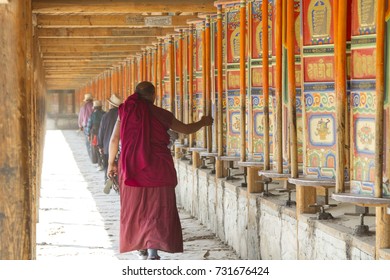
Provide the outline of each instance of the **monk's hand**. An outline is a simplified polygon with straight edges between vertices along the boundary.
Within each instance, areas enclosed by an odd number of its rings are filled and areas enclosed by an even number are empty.
[[[109,178],[113,178],[118,175],[118,168],[116,163],[110,163],[109,162],[107,171],[107,175]]]
[[[213,118],[210,116],[202,116],[201,121],[204,127],[205,126],[209,126],[213,124]]]

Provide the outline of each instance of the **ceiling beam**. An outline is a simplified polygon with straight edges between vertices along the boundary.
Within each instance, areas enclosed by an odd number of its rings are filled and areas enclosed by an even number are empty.
[[[155,0],[102,0],[98,1],[90,0],[32,0],[32,8],[34,13],[44,14],[79,13],[117,13],[121,14],[126,13],[163,12],[172,12],[176,13],[181,12],[215,12],[214,0],[171,0],[167,1]]]
[[[132,45],[128,46],[118,46],[114,45],[112,46],[108,45],[104,46],[95,45],[87,46],[72,46],[66,45],[64,46],[43,46],[40,48],[41,52],[55,52],[59,53],[63,52],[68,53],[72,53],[77,54],[75,53],[95,52],[97,56],[98,54],[96,53],[101,52],[133,52],[142,51],[142,47],[140,46],[136,46]]]
[[[102,27],[118,28],[123,27],[149,27],[147,26],[160,27],[187,26],[187,21],[197,19],[197,16],[172,16],[168,15],[164,16],[146,16],[138,14],[120,14],[112,15],[114,14],[76,15],[43,15],[45,14],[37,16],[37,26],[40,28],[74,28],[89,27],[93,28]]]
[[[103,28],[100,27],[96,28],[60,28],[56,29],[48,28],[38,28],[38,38],[83,38],[87,37],[94,38],[98,38],[127,37],[156,37],[165,36],[169,34],[175,33],[175,28],[159,28],[155,27],[141,28]]]
[[[40,46],[60,45],[60,46],[67,45],[131,45],[150,46],[158,42],[155,38],[151,37],[147,37],[141,38],[142,37],[128,38],[123,38],[118,37],[114,38],[42,38],[38,41]]]

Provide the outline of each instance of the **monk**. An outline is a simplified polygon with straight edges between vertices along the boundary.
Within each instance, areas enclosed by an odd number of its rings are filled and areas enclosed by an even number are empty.
[[[179,133],[189,134],[197,131],[202,127],[212,125],[213,119],[209,116],[203,116],[200,121],[190,124],[186,124],[176,119],[172,113],[153,104],[156,96],[154,84],[148,82],[142,82],[137,85],[135,92],[119,107],[118,116],[110,142],[109,149],[108,176],[112,178],[118,175],[119,179],[121,208],[120,213],[120,253],[138,250],[139,259],[148,259],[155,260],[159,259],[158,250],[173,253],[183,252],[183,244],[182,231],[176,203],[175,188],[177,184],[177,176],[170,150],[168,147],[170,138],[167,132],[170,129]],[[120,141],[121,151],[118,166],[114,163],[118,151]]]

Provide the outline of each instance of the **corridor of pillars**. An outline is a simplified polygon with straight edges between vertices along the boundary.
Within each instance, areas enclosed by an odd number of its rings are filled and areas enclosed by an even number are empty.
[[[9,23],[7,28],[1,30],[2,72],[0,77],[3,93],[0,98],[7,109],[1,112],[4,148],[0,155],[0,183],[6,187],[0,190],[0,218],[1,258],[31,259],[36,257],[35,238],[41,179],[46,108],[62,104],[50,104],[47,92],[67,92],[71,98],[58,98],[58,102],[70,102],[71,113],[78,114],[85,93],[91,93],[95,100],[107,100],[113,92],[124,100],[132,94],[137,83],[147,80],[155,84],[157,96],[156,105],[168,110],[185,123],[195,122],[203,115],[213,115],[214,125],[188,136],[180,135],[172,151],[178,167],[186,162],[190,176],[199,176],[203,168],[209,168],[216,187],[233,177],[240,177],[237,194],[245,193],[246,205],[245,220],[251,224],[251,198],[261,194],[266,200],[269,186],[277,183],[279,188],[293,196],[296,202],[292,207],[297,228],[306,215],[324,217],[324,209],[330,213],[342,205],[356,206],[353,215],[341,215],[347,220],[375,213],[373,259],[387,258],[390,245],[390,197],[389,180],[390,172],[389,125],[388,60],[388,1],[329,0],[217,1],[143,1],[135,7],[119,0],[82,3],[67,1],[24,1],[0,4],[0,21]],[[217,190],[214,203],[216,210],[220,202]],[[224,227],[222,236],[230,236],[229,228]],[[240,257],[248,257],[249,252],[244,250]],[[234,241],[226,240],[236,250]],[[208,222],[213,221],[208,212]]]

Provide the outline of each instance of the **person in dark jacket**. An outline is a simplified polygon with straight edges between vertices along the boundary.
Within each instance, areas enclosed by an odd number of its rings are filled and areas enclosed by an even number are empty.
[[[110,140],[116,121],[118,117],[118,108],[122,101],[116,94],[112,94],[110,98],[106,100],[109,104],[109,110],[102,118],[99,130],[98,139],[98,146],[100,154],[102,155],[104,172],[104,176],[105,182],[108,178],[107,175],[109,147]]]
[[[93,111],[88,121],[86,129],[86,135],[87,135],[91,145],[91,159],[93,163],[98,163],[98,167],[96,168],[100,171],[103,170],[103,162],[100,157],[100,155],[98,149],[98,134],[102,118],[105,113],[106,112],[102,110],[102,102],[98,100],[94,101],[93,102]]]

